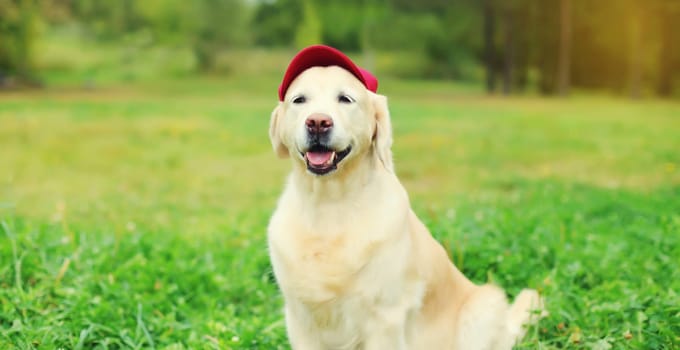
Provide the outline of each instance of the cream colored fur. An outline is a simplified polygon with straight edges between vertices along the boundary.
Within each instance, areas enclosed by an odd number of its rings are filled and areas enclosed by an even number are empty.
[[[336,349],[392,350],[409,349],[456,349],[461,350],[510,349],[525,333],[524,325],[539,318],[530,311],[543,308],[537,292],[529,289],[522,291],[512,305],[508,305],[503,290],[491,285],[477,286],[467,279],[450,261],[445,251],[411,210],[408,195],[394,173],[390,148],[392,141],[390,120],[385,97],[370,92],[350,73],[338,67],[314,67],[303,72],[290,86],[283,101],[274,110],[271,117],[270,138],[278,156],[291,158],[292,170],[268,229],[269,248],[273,269],[284,298],[286,326],[292,348],[298,350]],[[333,173],[319,176],[307,171],[303,155],[306,139],[305,119],[314,113],[323,113],[332,117],[334,124],[331,139],[333,149],[342,150],[351,144],[352,150]],[[356,103],[338,103],[337,97],[340,92],[352,96]],[[292,99],[300,94],[306,97],[306,103],[292,104]]]

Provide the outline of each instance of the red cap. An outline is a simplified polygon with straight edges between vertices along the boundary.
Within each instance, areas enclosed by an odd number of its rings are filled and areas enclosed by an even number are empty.
[[[325,45],[314,45],[305,48],[298,53],[291,61],[286,71],[278,91],[280,101],[283,101],[286,91],[295,78],[304,71],[309,68],[317,66],[338,66],[347,70],[359,79],[367,89],[373,92],[377,92],[378,82],[377,78],[368,71],[357,66],[352,60],[339,50]]]

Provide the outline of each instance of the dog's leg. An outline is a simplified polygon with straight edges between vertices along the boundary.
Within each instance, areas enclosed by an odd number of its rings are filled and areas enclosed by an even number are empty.
[[[395,306],[390,306],[382,305],[372,316],[372,322],[368,323],[363,331],[364,337],[361,350],[381,350],[386,349],[407,350],[406,335],[406,325],[407,319],[406,314],[401,307]]]
[[[312,336],[310,336],[310,331],[301,320],[297,319],[287,306],[285,312],[286,327],[289,341],[292,349],[295,350],[320,350],[324,349],[319,339]]]
[[[455,349],[483,350],[498,349],[509,350],[512,348],[512,344],[505,348],[499,348],[494,345],[498,344],[498,338],[504,331],[508,313],[508,304],[503,291],[496,287],[491,285],[483,285],[475,288],[467,298],[462,306],[458,317]]]

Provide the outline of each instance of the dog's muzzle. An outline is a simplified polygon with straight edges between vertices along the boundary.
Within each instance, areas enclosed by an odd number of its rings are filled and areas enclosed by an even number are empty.
[[[317,175],[324,175],[329,173],[332,171],[337,169],[337,165],[351,152],[351,145],[341,151],[336,151],[328,147],[321,144],[315,144],[306,151],[301,153],[306,162],[307,168],[311,172]]]

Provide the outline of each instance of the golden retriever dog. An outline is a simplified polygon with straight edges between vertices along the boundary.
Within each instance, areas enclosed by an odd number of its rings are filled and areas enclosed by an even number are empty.
[[[290,64],[279,91],[279,103],[272,113],[269,134],[274,150],[279,156],[291,158],[292,170],[268,227],[269,252],[274,272],[285,302],[285,320],[291,347],[296,350],[339,349],[389,350],[398,349],[451,349],[466,350],[489,349],[510,349],[525,333],[525,326],[539,318],[542,308],[538,293],[529,289],[523,290],[512,305],[508,304],[504,291],[493,285],[475,285],[452,264],[445,251],[411,209],[407,193],[395,174],[391,153],[392,135],[386,97],[377,94],[377,80],[368,72],[356,66],[341,52],[329,47],[317,45],[301,51]]]

